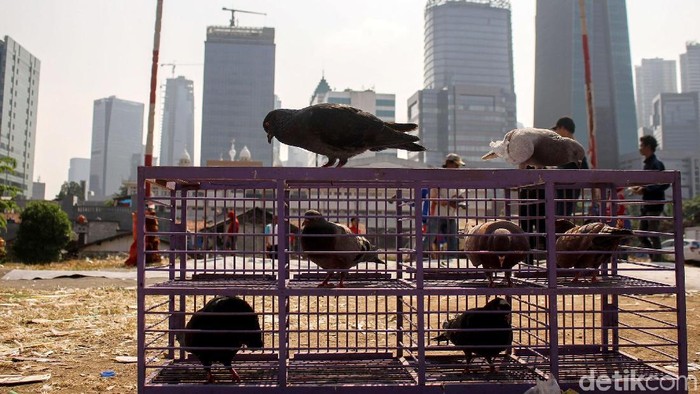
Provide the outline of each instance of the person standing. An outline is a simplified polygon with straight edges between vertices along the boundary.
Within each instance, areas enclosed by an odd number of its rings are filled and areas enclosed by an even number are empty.
[[[458,193],[453,190],[442,188],[433,188],[429,190],[430,206],[430,214],[427,220],[427,234],[423,240],[423,247],[424,253],[428,253],[432,250],[431,246],[435,244],[435,242],[439,235],[443,235],[447,242],[447,247],[448,251],[458,251],[458,241],[457,237],[458,231],[457,218],[457,202],[453,199],[457,197]],[[460,156],[454,153],[446,155],[445,162],[442,167],[449,169],[457,169],[465,165]]]
[[[664,210],[665,190],[671,185],[667,184],[653,184],[655,185],[637,186],[631,188],[632,192],[642,196],[642,200],[646,203],[641,207],[641,216],[648,217],[660,216]],[[655,152],[659,142],[651,135],[645,135],[640,138],[639,152],[644,158],[643,170],[664,171],[666,166],[656,157]],[[660,223],[658,219],[652,218],[645,218],[640,221],[639,230],[643,231],[658,232]],[[660,249],[661,245],[659,236],[646,236],[639,238],[643,247],[647,248]],[[651,254],[650,256],[653,261],[661,261],[661,255],[657,254]]]
[[[236,241],[237,235],[239,231],[240,226],[239,221],[236,214],[235,215],[235,210],[231,209],[227,214],[229,221],[227,228],[227,238],[225,243],[225,247],[235,251],[236,248]]]
[[[267,224],[264,229],[265,239],[265,248],[267,252],[267,256],[272,259],[276,259],[278,251],[278,216],[274,215],[271,223]]]
[[[563,199],[567,201],[556,201],[556,215],[569,216],[573,215],[576,205],[576,201],[571,201],[579,198],[581,191],[580,189],[556,189],[556,196],[557,200]],[[566,138],[575,139],[574,135],[575,131],[575,122],[569,117],[561,117],[551,129],[553,131],[562,137]],[[589,167],[586,158],[584,157],[580,165],[576,162],[572,162],[557,166],[558,169],[588,169]]]
[[[359,222],[359,218],[357,217],[351,217],[349,228],[353,234],[361,234],[361,232]]]

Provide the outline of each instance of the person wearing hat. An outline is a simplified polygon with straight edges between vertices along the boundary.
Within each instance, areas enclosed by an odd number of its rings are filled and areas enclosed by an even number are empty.
[[[459,190],[444,188],[432,188],[429,193],[430,203],[430,209],[427,222],[427,233],[423,240],[423,251],[427,253],[432,250],[431,246],[435,244],[437,237],[440,235],[447,241],[447,251],[458,251],[458,241],[457,236],[458,232],[457,217],[457,202],[453,199],[459,196]],[[455,153],[450,153],[446,157],[442,168],[451,169],[457,169],[465,165],[460,156]]]
[[[551,129],[562,137],[566,138],[575,139],[574,135],[575,131],[575,122],[569,117],[561,117]],[[557,201],[556,206],[556,215],[572,216],[576,205],[576,201]],[[562,199],[571,200],[578,199],[581,193],[580,189],[557,189],[557,199]],[[585,156],[580,165],[575,162],[568,163],[558,166],[559,169],[589,169],[586,158]]]

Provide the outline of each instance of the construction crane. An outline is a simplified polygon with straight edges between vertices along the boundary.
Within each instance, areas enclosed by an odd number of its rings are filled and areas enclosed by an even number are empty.
[[[162,67],[167,66],[171,66],[171,75],[174,79],[175,75],[175,70],[176,66],[202,66],[202,64],[197,64],[177,63],[161,63],[160,66]]]
[[[235,22],[235,12],[240,12],[245,13],[262,15],[266,15],[266,13],[264,13],[249,11],[234,9],[227,8],[222,6],[222,10],[231,12],[230,27],[235,27],[236,23]]]

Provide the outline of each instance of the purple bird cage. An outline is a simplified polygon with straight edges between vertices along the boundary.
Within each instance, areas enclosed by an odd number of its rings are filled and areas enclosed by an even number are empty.
[[[138,392],[206,393],[341,392],[429,393],[474,392],[522,393],[551,374],[562,388],[585,392],[607,391],[632,392],[663,386],[664,392],[687,393],[688,370],[683,250],[645,248],[641,238],[673,239],[682,246],[681,176],[675,171],[402,169],[317,168],[217,168],[141,167],[138,173]],[[235,296],[246,299],[258,316],[264,347],[240,349],[231,363],[242,380],[234,381],[227,367],[214,363],[212,383],[198,359],[178,342],[191,316],[214,296]],[[327,220],[345,225],[358,217],[360,232],[378,249],[367,253],[376,254],[385,264],[362,261],[346,271],[344,288],[317,287],[328,272],[314,264],[300,246],[305,210],[317,209]],[[511,235],[526,238],[532,249],[511,269],[512,285],[505,282],[502,267],[474,267],[463,248],[470,229],[479,223],[506,219],[522,226],[525,233]],[[593,281],[591,269],[557,268],[557,259],[566,254],[601,254],[597,249],[558,248],[557,219],[567,219],[577,225],[596,221],[633,230],[615,250],[607,251]],[[468,310],[481,307],[498,296],[512,305],[508,317],[513,337],[489,363],[478,351],[492,346],[489,327],[445,328],[443,324]],[[668,183],[661,216],[640,214],[649,203],[630,191],[631,187]],[[468,364],[463,345],[432,340],[443,332],[464,334],[483,342],[471,345],[476,355]],[[155,216],[159,223],[158,231],[144,231],[146,218]],[[163,257],[160,265],[146,265],[147,254],[158,253]],[[146,241],[157,235],[161,250],[145,250]],[[484,248],[469,252],[486,255],[498,253]],[[152,196],[145,200],[145,185],[152,185]],[[232,232],[232,217],[238,218],[238,232]],[[486,276],[487,270],[496,276],[492,286]],[[338,255],[355,251],[327,250]],[[485,317],[492,311],[470,312]],[[651,225],[640,231],[642,219]],[[329,283],[338,284],[338,272]]]

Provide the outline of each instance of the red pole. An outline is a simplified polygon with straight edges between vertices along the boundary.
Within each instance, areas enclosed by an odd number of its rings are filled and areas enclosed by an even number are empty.
[[[596,132],[593,99],[593,91],[591,73],[590,54],[589,49],[588,34],[586,21],[585,0],[579,0],[579,9],[581,22],[582,42],[584,62],[586,95],[587,115],[588,121],[589,149],[588,153],[590,158],[589,165],[590,168],[597,168]]]
[[[153,163],[153,147],[155,120],[155,109],[157,90],[157,76],[159,56],[160,37],[162,16],[163,0],[157,0],[156,16],[152,58],[150,88],[149,109],[147,131],[147,140],[145,149],[144,166],[149,168]],[[137,228],[136,223],[137,219],[136,215],[133,215],[133,241],[129,251],[129,256],[125,262],[126,266],[135,266],[137,263]],[[151,185],[146,182],[145,189],[145,199],[151,196]],[[153,246],[149,243],[145,248],[148,249]],[[156,255],[147,255],[150,256],[156,259]],[[148,231],[156,231],[150,229]]]
[[[155,112],[157,89],[157,76],[159,56],[160,38],[162,14],[163,0],[157,0],[156,16],[154,37],[152,59],[150,87],[150,94],[148,120],[147,138],[145,155],[144,166],[148,167],[152,166],[153,158],[153,147],[155,120]],[[150,184],[146,183],[145,198],[150,197]]]

